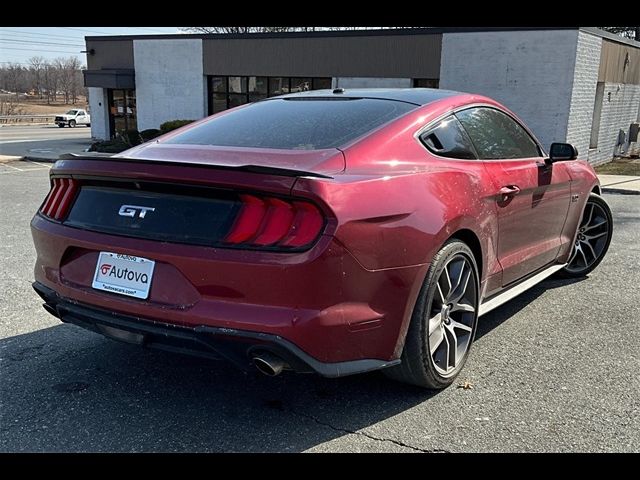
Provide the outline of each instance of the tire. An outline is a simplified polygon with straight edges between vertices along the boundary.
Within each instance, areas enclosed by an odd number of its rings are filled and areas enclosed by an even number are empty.
[[[64,128],[65,124],[63,123],[59,123],[58,126],[60,128]]]
[[[401,364],[390,368],[384,369],[383,373],[391,379],[429,389],[443,389],[451,384],[462,369],[466,361],[477,329],[479,296],[479,278],[477,265],[473,253],[466,244],[453,238],[447,242],[434,257],[422,286],[413,312],[401,357]],[[456,336],[456,344],[464,341],[464,351],[453,354],[448,345],[453,341],[452,336]],[[449,277],[454,278],[456,286],[448,289],[447,281]],[[450,299],[460,295],[460,284],[464,284],[461,296],[454,303]]]
[[[613,220],[610,208],[604,199],[595,193],[591,193],[588,198],[583,211],[572,250],[566,267],[559,271],[557,275],[564,278],[582,278],[591,272],[600,264],[607,252],[611,241],[613,230]]]
[[[92,124],[88,123],[85,125],[90,128],[92,126],[90,125]]]
[[[75,128],[76,124],[76,121],[74,120],[70,120],[69,123],[69,127],[71,128]]]

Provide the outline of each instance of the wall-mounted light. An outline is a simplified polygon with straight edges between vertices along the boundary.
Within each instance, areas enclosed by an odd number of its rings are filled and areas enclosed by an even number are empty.
[[[88,53],[90,55],[94,55],[95,53],[95,49],[92,48],[86,51],[82,51],[79,53]]]

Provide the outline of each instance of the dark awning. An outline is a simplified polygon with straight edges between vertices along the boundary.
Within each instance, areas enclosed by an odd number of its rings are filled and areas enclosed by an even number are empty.
[[[96,87],[116,89],[131,89],[135,88],[135,72],[131,69],[104,69],[100,70],[83,70],[85,87]]]

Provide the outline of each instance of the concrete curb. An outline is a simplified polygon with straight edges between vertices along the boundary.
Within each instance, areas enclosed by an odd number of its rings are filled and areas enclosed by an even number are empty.
[[[8,163],[10,162],[19,161],[23,160],[24,157],[20,156],[2,155],[0,155],[0,164]]]
[[[640,191],[636,190],[623,189],[617,188],[615,188],[601,187],[602,193],[618,194],[623,195],[640,195]]]

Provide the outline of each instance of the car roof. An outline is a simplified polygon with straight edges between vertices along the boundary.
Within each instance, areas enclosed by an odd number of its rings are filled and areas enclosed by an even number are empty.
[[[355,98],[360,98],[383,99],[408,103],[420,106],[445,98],[460,95],[460,92],[439,89],[425,88],[357,88],[352,89],[348,88],[337,88],[335,89],[315,90],[288,94],[272,98],[286,99],[291,98]]]

